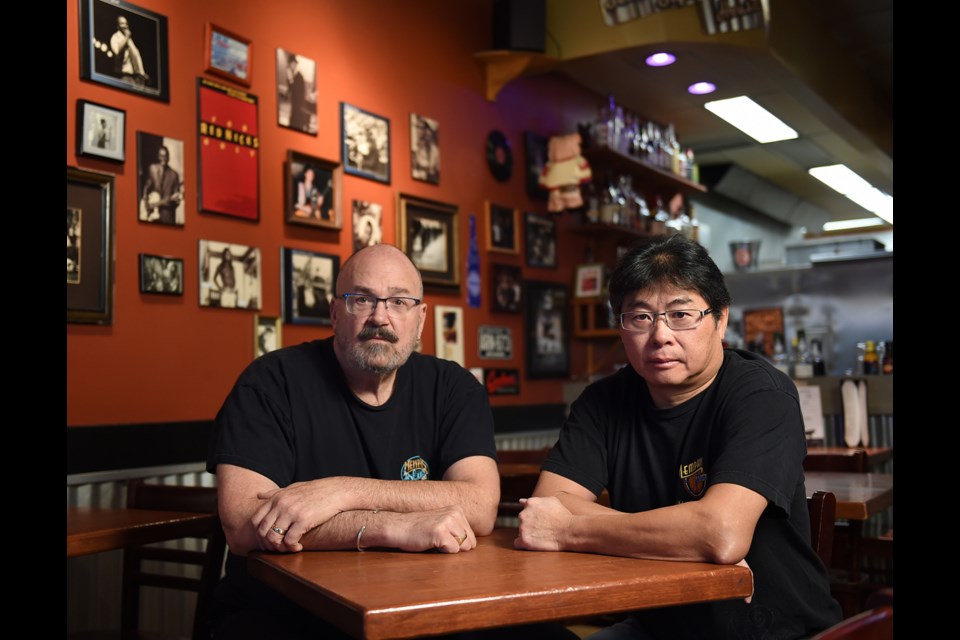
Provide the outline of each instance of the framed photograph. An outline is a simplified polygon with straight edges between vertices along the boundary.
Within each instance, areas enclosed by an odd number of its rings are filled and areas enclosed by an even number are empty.
[[[526,263],[527,267],[552,268],[557,268],[557,244],[556,223],[554,218],[527,212],[525,219],[526,251]]]
[[[199,211],[219,214],[259,222],[259,161],[258,104],[256,96],[205,78],[198,78],[198,123]]]
[[[424,181],[435,185],[439,184],[440,174],[440,155],[438,137],[438,121],[412,112],[410,116],[411,134],[411,163],[413,179]]]
[[[182,259],[171,257],[146,254],[140,253],[139,258],[140,293],[159,294],[183,296],[183,283],[184,263]]]
[[[252,84],[253,45],[251,40],[242,36],[213,24],[207,22],[205,31],[204,50],[205,72],[248,87]]]
[[[576,270],[575,289],[575,294],[577,298],[596,297],[601,296],[603,289],[603,275],[604,265],[600,264],[579,265]]]
[[[277,317],[263,316],[256,314],[254,316],[254,358],[256,358],[281,348],[282,344],[282,325],[281,318]]]
[[[438,358],[454,361],[464,367],[463,309],[459,307],[447,306],[435,306],[435,322],[436,354]]]
[[[526,192],[530,197],[539,200],[548,201],[549,191],[541,186],[539,181],[548,158],[548,138],[532,132],[524,132],[524,139],[526,167],[525,180]]]
[[[283,301],[284,321],[293,324],[331,325],[331,307],[339,270],[340,260],[338,256],[299,249],[282,248],[282,261],[283,275],[281,285]]]
[[[358,108],[341,101],[342,160],[346,173],[389,184],[391,180],[390,147],[390,123],[388,119]]]
[[[200,305],[210,307],[249,309],[261,309],[261,262],[259,249],[255,247],[200,239],[199,246]]]
[[[278,125],[316,136],[318,130],[316,96],[316,63],[312,59],[278,48],[276,57],[278,109]]]
[[[515,266],[495,263],[491,263],[492,303],[492,311],[504,313],[520,313],[522,301],[522,268]]]
[[[286,165],[286,223],[333,229],[340,229],[342,225],[341,205],[342,183],[342,171],[340,163],[334,162],[288,150]]]
[[[774,353],[774,347],[775,333],[779,333],[786,338],[783,307],[778,307],[747,309],[743,311],[743,338],[746,345],[762,342],[764,354],[771,357]]]
[[[569,327],[568,314],[569,296],[567,287],[556,283],[546,282],[528,282],[525,294],[526,303],[525,318],[527,377],[531,379],[540,378],[563,378],[569,376]]]
[[[114,274],[114,175],[67,166],[67,322],[109,325],[112,321]]]
[[[125,111],[83,100],[77,100],[77,155],[99,158],[123,163],[125,159]]]
[[[478,330],[478,354],[481,359],[511,359],[513,355],[512,344],[512,330],[508,327],[493,326],[481,325]]]
[[[486,247],[488,251],[515,254],[519,254],[519,210],[499,205],[486,201],[485,205],[487,222]]]
[[[138,184],[138,219],[143,222],[183,226],[185,218],[184,187],[184,143],[180,140],[137,131]]]
[[[374,245],[382,242],[382,205],[366,201],[353,200],[352,205],[353,239],[353,248],[355,252],[365,247]]]
[[[454,205],[432,201],[401,193],[398,196],[399,226],[399,248],[405,252],[421,272],[424,284],[460,287],[458,208]]]
[[[80,16],[81,78],[165,102],[169,102],[168,40],[167,17],[144,8],[121,0],[80,0]]]

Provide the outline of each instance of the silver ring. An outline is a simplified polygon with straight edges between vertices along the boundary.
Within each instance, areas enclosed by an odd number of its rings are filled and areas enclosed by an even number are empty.
[[[270,529],[274,532],[282,537],[285,533],[285,530],[277,526],[275,526]]]

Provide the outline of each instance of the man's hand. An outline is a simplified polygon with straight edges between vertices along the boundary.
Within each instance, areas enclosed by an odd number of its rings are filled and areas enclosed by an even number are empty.
[[[281,551],[299,552],[303,548],[300,540],[306,532],[324,523],[342,511],[340,500],[349,492],[348,482],[350,478],[332,477],[306,482],[298,482],[285,487],[258,493],[257,498],[266,501],[253,515],[252,523],[260,538],[260,548]],[[277,532],[274,528],[279,528],[282,533]]]
[[[563,539],[570,526],[574,516],[561,502],[557,497],[531,497],[519,501],[525,506],[519,515],[519,534],[514,543],[516,548],[540,551],[558,551],[563,550]]]
[[[446,553],[454,553],[471,550],[477,546],[476,536],[460,506],[451,506],[422,512],[378,514],[386,516],[383,529],[370,536],[370,546],[383,546],[411,552],[427,551],[433,549]],[[364,540],[368,539],[365,532]]]

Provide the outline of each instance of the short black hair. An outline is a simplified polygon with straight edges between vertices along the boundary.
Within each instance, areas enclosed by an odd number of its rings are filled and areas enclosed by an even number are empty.
[[[686,290],[694,290],[707,302],[715,318],[719,319],[723,310],[729,307],[731,298],[722,274],[704,247],[683,235],[675,234],[666,239],[649,244],[636,246],[620,259],[611,275],[609,286],[609,299],[614,314],[621,313],[624,300],[631,292],[667,285]]]

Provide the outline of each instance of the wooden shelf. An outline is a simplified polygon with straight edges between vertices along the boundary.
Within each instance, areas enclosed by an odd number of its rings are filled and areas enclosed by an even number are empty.
[[[590,164],[592,168],[597,167],[621,173],[633,175],[637,180],[634,187],[648,197],[654,194],[660,194],[666,200],[675,193],[687,194],[692,193],[707,193],[705,186],[649,164],[636,158],[605,147],[598,147],[584,150],[582,154]]]
[[[511,81],[529,71],[545,70],[550,68],[557,63],[557,59],[540,53],[503,50],[492,50],[475,53],[474,57],[484,65],[486,85],[486,98],[493,103],[502,88]]]

